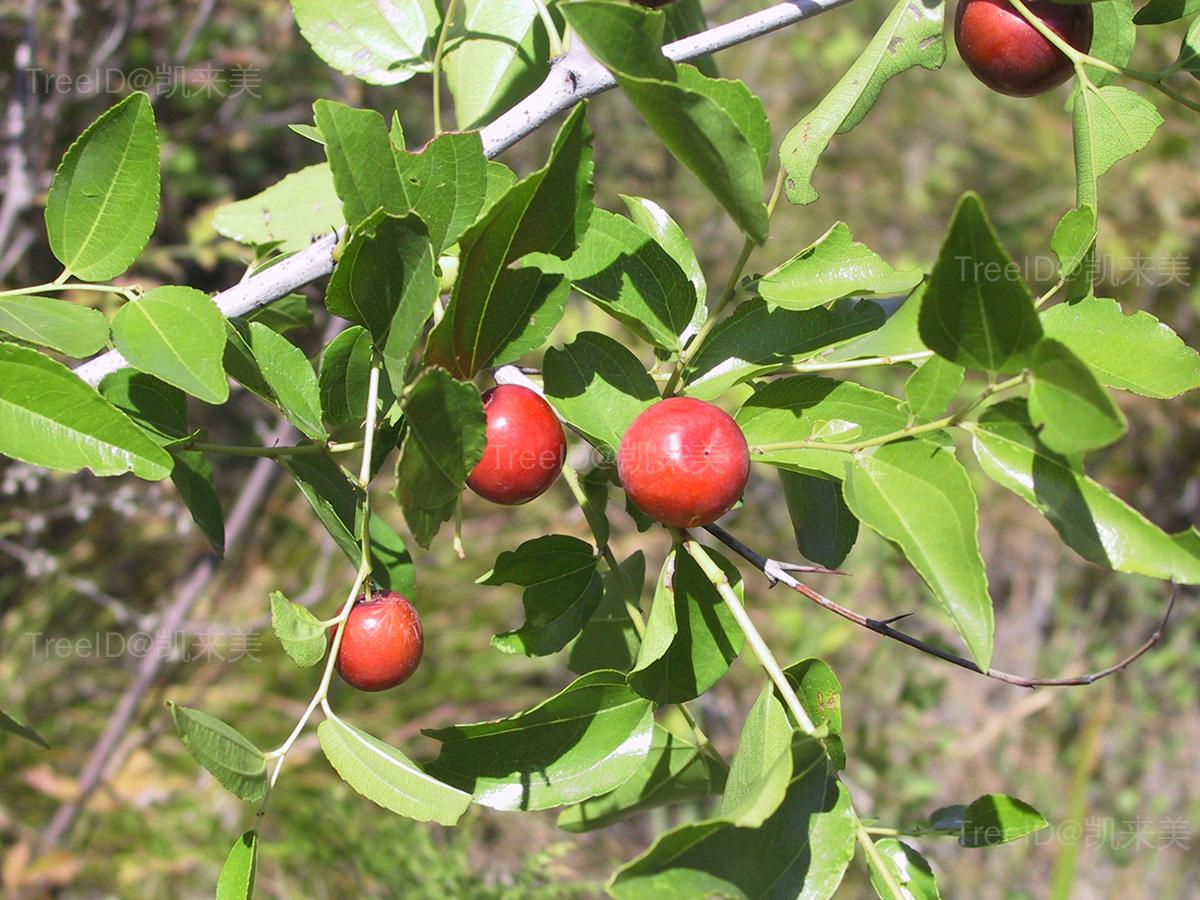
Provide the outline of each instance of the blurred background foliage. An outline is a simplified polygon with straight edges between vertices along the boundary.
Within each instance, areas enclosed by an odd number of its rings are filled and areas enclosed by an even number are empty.
[[[157,616],[208,549],[169,486],[54,475],[0,462],[0,707],[26,718],[53,744],[50,752],[0,736],[0,890],[17,895],[172,897],[208,895],[228,847],[252,814],[195,765],[171,732],[163,698],[205,708],[269,747],[288,732],[312,690],[313,672],[294,669],[267,627],[268,591],[279,588],[330,616],[351,574],[296,491],[281,480],[171,645],[182,658],[165,667],[105,764],[105,780],[58,851],[42,854],[38,835],[77,787],[78,775],[139,663],[129,636],[155,630]],[[850,784],[860,810],[888,826],[915,823],[937,807],[1004,790],[1036,804],[1057,827],[1035,839],[980,853],[934,839],[916,842],[936,866],[946,897],[1194,897],[1200,873],[1200,721],[1195,597],[1184,596],[1165,642],[1129,672],[1090,688],[1029,692],[985,680],[866,633],[747,573],[749,606],[782,660],[821,654],[841,676]],[[399,113],[412,146],[430,137],[429,80],[371,89],[327,69],[302,40],[284,0],[71,0],[43,3],[0,1],[1,97],[26,83],[35,89],[22,121],[37,195],[0,248],[4,287],[41,282],[59,273],[45,243],[39,210],[55,161],[82,129],[130,85],[150,88],[163,141],[163,207],[153,244],[129,277],[147,287],[170,281],[216,291],[241,277],[250,256],[211,229],[214,208],[258,191],[323,154],[285,126],[308,121],[317,96]],[[835,139],[815,179],[822,200],[806,209],[783,206],[749,269],[763,271],[805,246],[839,219],[893,264],[930,266],[957,196],[968,187],[981,193],[1013,257],[1026,261],[1035,291],[1049,285],[1049,234],[1074,197],[1067,89],[1028,101],[992,95],[963,69],[952,46],[944,70],[905,72],[856,131]],[[477,809],[457,831],[411,823],[378,810],[335,777],[310,734],[292,755],[266,825],[258,885],[263,896],[595,897],[610,870],[645,846],[657,829],[704,813],[699,806],[657,812],[597,834],[574,836],[555,830],[553,812],[512,817]],[[433,750],[418,729],[508,715],[568,681],[562,658],[508,658],[489,647],[489,636],[521,621],[518,589],[474,586],[499,551],[548,531],[587,534],[564,486],[528,507],[505,511],[467,496],[466,561],[455,559],[447,540],[418,556],[418,595],[427,637],[425,664],[405,687],[379,696],[335,691],[342,715],[421,759]],[[1009,670],[1052,676],[1101,667],[1132,648],[1152,629],[1166,599],[1156,582],[1109,575],[1077,559],[1029,508],[983,482],[982,544],[997,608],[996,664]],[[1100,293],[1153,313],[1200,346],[1195,265],[1200,253],[1200,122],[1176,106],[1151,146],[1103,179],[1100,250],[1114,269]],[[665,152],[617,93],[593,101],[599,204],[619,209],[618,192],[652,197],[680,221],[700,252],[710,285],[723,283],[742,240],[711,198]],[[864,0],[719,56],[721,74],[743,79],[764,99],[778,140],[846,70],[887,12],[887,3]],[[1161,526],[1175,531],[1200,521],[1200,405],[1194,397],[1161,404],[1121,395],[1131,435],[1095,457],[1091,471]],[[914,612],[912,630],[952,639],[917,578],[881,540],[865,534],[844,566],[853,576],[819,585],[870,616]],[[729,528],[766,553],[797,556],[776,476],[759,470]],[[728,755],[762,677],[745,657],[699,705],[706,730]],[[214,414],[197,404],[193,421],[231,444],[259,441],[275,422],[250,396]],[[1181,25],[1140,28],[1134,68],[1155,69],[1175,58]],[[644,549],[652,573],[667,550],[666,534],[642,533],[614,506],[618,556]],[[616,325],[578,299],[554,339]],[[545,155],[552,132],[546,128],[509,152],[505,161],[526,173]],[[251,463],[223,458],[216,470],[227,512]],[[710,0],[709,20],[725,20],[761,5],[746,0]],[[101,647],[58,654],[47,640],[99,640]],[[316,353],[321,321],[289,335]],[[34,58],[22,69],[14,57],[31,22]],[[862,872],[851,869],[844,895],[866,895]],[[898,391],[903,371],[875,375],[873,385]],[[376,508],[399,526],[398,510],[381,494]]]

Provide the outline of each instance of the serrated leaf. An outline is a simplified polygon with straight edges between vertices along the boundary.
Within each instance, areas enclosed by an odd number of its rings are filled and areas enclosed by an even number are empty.
[[[1126,430],[1125,418],[1099,383],[1089,367],[1064,344],[1045,337],[1034,351],[1032,366],[1032,382],[1028,402],[1031,421],[1038,428],[1041,441],[1056,452],[1069,455],[1105,446],[1118,440]]]
[[[1088,365],[1104,385],[1157,399],[1171,398],[1200,387],[1200,353],[1184,343],[1174,331],[1144,310],[1125,316],[1118,302],[1112,299],[1088,298],[1077,303],[1055,305],[1041,314],[1046,335],[1063,343]]]
[[[353,789],[383,808],[417,821],[432,822],[447,826],[455,825],[471,803],[470,795],[440,781],[423,771],[396,748],[337,718],[327,718],[318,725],[318,739],[327,758],[338,773]]]
[[[275,591],[270,594],[270,599],[273,629],[288,656],[300,667],[308,667],[314,665],[324,658],[328,645],[326,629],[309,609],[291,601],[281,592]]]
[[[965,370],[960,366],[941,357],[935,356],[924,361],[905,383],[906,404],[916,422],[925,422],[935,419],[944,413],[958,392],[964,380]]]
[[[173,468],[170,456],[145,434],[134,422],[63,365],[30,348],[0,343],[0,453],[33,465],[71,472],[86,468],[101,476],[118,475],[131,471],[145,480],[157,481],[167,477]]]
[[[649,752],[653,734],[653,708],[651,702],[634,694],[619,671],[600,670],[579,677],[561,692],[533,708],[504,720],[423,731],[443,744],[439,757],[427,767],[430,773],[474,794],[477,804],[510,811],[544,809],[573,803],[614,790],[638,772]]]
[[[977,847],[992,846],[1008,842],[1049,827],[1049,823],[1035,808],[1017,798],[1001,794],[989,794],[976,799],[965,810],[959,838],[960,845],[967,847]]]
[[[305,249],[314,238],[335,232],[346,224],[328,163],[322,163],[309,166],[289,175],[252,197],[223,205],[217,211],[213,219],[213,226],[218,233],[240,243],[252,245],[276,244],[281,252],[293,252]]]
[[[491,645],[506,653],[523,653],[528,656],[547,655],[558,651],[579,634],[601,600],[603,583],[596,572],[597,558],[592,547],[584,541],[565,535],[548,535],[524,542],[514,551],[505,551],[500,554],[493,569],[477,583],[489,585],[515,584],[524,588],[523,598],[526,620],[521,629],[494,636]]]
[[[849,228],[843,223],[837,223],[809,247],[754,282],[752,288],[770,305],[793,310],[804,310],[823,305],[850,295],[891,294],[906,293],[922,281],[923,273],[918,269],[895,270],[863,244],[854,241]]]
[[[1093,20],[1092,39],[1088,55],[1122,67],[1129,64],[1137,37],[1132,0],[1105,0],[1105,2],[1092,5]],[[1089,64],[1085,69],[1089,80],[1098,88],[1111,83],[1120,78],[1119,74]],[[1068,99],[1068,109],[1072,109],[1078,93],[1077,86]]]
[[[23,341],[52,349],[71,357],[80,358],[92,355],[103,348],[107,342],[109,331],[107,319],[100,311],[79,304],[53,298],[17,295],[0,298],[0,331]]]
[[[232,727],[211,715],[166,701],[180,738],[194,758],[216,778],[218,782],[244,801],[252,803],[260,801],[266,795],[268,778],[266,760],[262,752]]]
[[[797,548],[807,559],[829,568],[839,567],[854,546],[858,533],[858,522],[843,500],[841,484],[834,480],[781,469],[778,474],[794,532]]]
[[[1024,368],[1043,333],[1029,292],[1015,264],[1001,244],[977,194],[968,192],[960,199],[920,304],[919,327],[922,342],[941,356],[966,368],[1013,374]]]
[[[303,37],[326,63],[342,72],[372,84],[393,85],[406,81],[418,73],[429,71],[433,48],[441,16],[435,0],[407,0],[402,4],[391,3],[383,4],[370,0],[291,0],[292,8]]]
[[[252,830],[244,833],[233,846],[227,856],[216,886],[216,900],[252,900],[256,876],[258,849],[258,836],[256,831]]]
[[[863,523],[899,547],[949,615],[980,668],[987,669],[991,659],[994,626],[991,600],[978,540],[978,503],[966,471],[951,452],[920,440],[889,444],[858,454],[848,466],[844,495],[849,508]]]
[[[785,796],[792,777],[792,744],[795,731],[771,684],[766,684],[751,708],[743,725],[737,748],[732,760],[723,796],[717,812],[719,817],[744,828],[757,828],[778,808]],[[817,750],[811,743],[807,746],[811,752]]]
[[[609,459],[614,459],[622,436],[634,419],[660,397],[658,387],[641,362],[619,342],[605,335],[593,332],[583,332],[561,350],[549,348],[543,357],[543,384],[547,400],[568,423],[583,434]]]
[[[50,749],[50,746],[40,734],[31,727],[18,721],[4,712],[0,710],[0,730],[18,736],[31,743],[37,744],[45,749]]]
[[[1061,277],[1066,278],[1072,276],[1082,263],[1095,243],[1097,232],[1097,223],[1095,209],[1087,204],[1067,211],[1056,226],[1052,237],[1051,246],[1059,260]]]
[[[319,388],[316,373],[302,350],[287,339],[262,323],[250,322],[249,327],[251,349],[258,367],[285,417],[308,438],[320,441],[328,438],[328,433],[321,422],[323,418]]]
[[[351,326],[337,335],[323,351],[318,378],[321,404],[326,419],[334,425],[363,420],[366,414],[370,370],[373,356],[371,339],[368,332],[360,326]]]
[[[159,206],[160,180],[158,138],[152,106],[145,92],[135,92],[102,113],[69,148],[55,173],[46,202],[45,219],[50,249],[70,272],[84,281],[106,281],[123,273],[143,251],[154,229]]]
[[[226,339],[225,317],[210,296],[194,288],[181,286],[165,286],[153,289],[121,307],[112,321],[112,333],[115,345],[130,364],[139,370],[155,376],[208,403],[222,405],[229,397],[229,388],[223,364]]]
[[[872,887],[882,900],[940,900],[940,893],[934,876],[928,862],[912,847],[894,838],[886,837],[875,841],[875,846],[894,883],[901,888],[900,895],[892,890],[876,868],[875,858],[868,857]]]
[[[1074,148],[1077,179],[1092,185],[1116,163],[1140,150],[1149,143],[1163,119],[1152,103],[1129,89],[1114,84],[1095,89],[1085,85],[1077,97],[1073,111]]]
[[[813,203],[819,196],[812,184],[812,176],[818,162],[835,133],[847,133],[862,121],[876,101],[887,81],[913,66],[934,70],[940,68],[946,55],[943,27],[944,4],[932,2],[912,3],[907,0],[900,0],[856,62],[814,109],[789,132],[781,145],[780,156],[788,175],[787,195],[793,204]]]
[[[1041,512],[1058,532],[1063,541],[1085,559],[1110,569],[1191,584],[1200,583],[1200,549],[1173,535],[1168,535],[1080,470],[1076,464],[1040,444],[1023,401],[1008,401],[989,407],[972,428],[974,452],[986,474]]]

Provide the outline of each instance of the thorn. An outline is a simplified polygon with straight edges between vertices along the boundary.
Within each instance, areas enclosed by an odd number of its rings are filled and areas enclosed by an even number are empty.
[[[882,620],[876,620],[883,625],[890,625],[896,622],[914,615],[914,612],[909,612],[901,614]]]
[[[796,564],[776,561],[777,566],[784,571],[789,572],[816,574],[824,574],[848,576],[849,573],[839,569],[833,569],[817,565]]]

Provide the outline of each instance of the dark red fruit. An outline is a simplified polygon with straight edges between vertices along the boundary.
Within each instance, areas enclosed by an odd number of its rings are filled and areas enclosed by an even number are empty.
[[[1040,94],[1065,82],[1072,74],[1072,65],[1069,59],[1043,36],[1006,0],[959,0],[955,21],[955,39],[960,55],[970,70],[981,82],[1000,93],[1021,97]],[[1093,13],[1089,4],[1064,5],[1046,0],[1027,0],[1026,5],[1032,13],[1073,47],[1085,53],[1090,48],[1093,34]]]
[[[423,635],[421,623],[415,607],[403,596],[394,592],[376,591],[368,598],[360,596],[351,610],[339,648],[336,663],[337,671],[346,682],[359,690],[371,692],[386,690],[406,681],[417,668],[423,654]]]
[[[534,391],[515,385],[501,385],[484,392],[483,402],[487,419],[485,451],[466,482],[478,495],[498,504],[515,505],[527,502],[542,494],[557,478],[565,460],[566,444],[563,428],[549,404]]]
[[[636,418],[622,439],[618,453],[618,472],[627,495],[646,514],[664,524],[685,528],[709,524],[724,515],[739,499],[747,482],[749,470],[748,446],[742,431],[727,414],[709,403],[689,398],[670,398],[655,403]]]

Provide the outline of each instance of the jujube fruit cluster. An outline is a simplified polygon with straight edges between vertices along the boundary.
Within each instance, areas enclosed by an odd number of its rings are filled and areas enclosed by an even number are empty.
[[[1068,57],[1041,34],[1006,0],[960,0],[956,11],[954,35],[960,55],[972,73],[983,83],[994,90],[1012,96],[1025,97],[1043,93],[1065,82],[1071,75],[1073,66]],[[1090,47],[1093,34],[1093,14],[1089,4],[1064,5],[1046,0],[1027,0],[1025,5],[1035,16],[1070,45],[1085,53]]]
[[[714,522],[735,505],[745,488],[749,472],[749,450],[742,431],[728,414],[708,403],[693,398],[670,398],[654,403],[634,420],[622,439],[618,452],[618,474],[628,496],[640,510],[659,522],[681,528],[696,527]]]
[[[478,495],[498,504],[515,505],[527,502],[542,494],[557,478],[565,461],[566,443],[562,426],[550,405],[534,391],[517,385],[501,385],[484,392],[483,401],[486,417],[486,446],[482,457],[467,479],[467,485]]]
[[[423,652],[423,631],[418,613],[410,601],[398,593],[377,590],[368,597],[358,596],[349,614],[336,659],[336,670],[348,684],[362,691],[374,692],[389,689],[407,680],[419,665]]]

